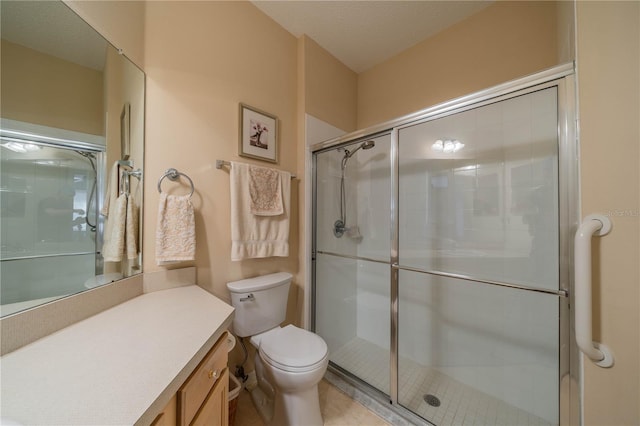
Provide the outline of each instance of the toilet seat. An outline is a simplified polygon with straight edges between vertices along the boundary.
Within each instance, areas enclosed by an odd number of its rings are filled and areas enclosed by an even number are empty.
[[[320,336],[306,330],[291,325],[287,325],[276,333],[271,333],[262,339],[260,345],[260,354],[265,362],[281,370],[292,372],[304,372],[313,370],[319,367],[324,367],[324,362],[328,355],[328,349],[326,344]]]

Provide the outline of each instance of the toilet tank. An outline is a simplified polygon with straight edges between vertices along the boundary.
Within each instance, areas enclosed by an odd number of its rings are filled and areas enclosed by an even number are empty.
[[[285,320],[289,288],[292,278],[291,273],[282,272],[226,283],[231,295],[231,302],[235,309],[233,324],[234,333],[241,338],[258,334],[278,326]]]

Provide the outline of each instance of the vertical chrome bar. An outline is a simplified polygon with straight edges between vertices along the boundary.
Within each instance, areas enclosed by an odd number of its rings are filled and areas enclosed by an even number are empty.
[[[399,193],[399,132],[397,128],[391,132],[391,150],[390,154],[391,168],[391,177],[390,175],[391,189],[390,212],[391,248],[390,259],[391,265],[390,278],[391,276],[390,301],[390,347],[391,351],[390,356],[390,401],[395,406],[398,402],[398,325],[398,304],[399,282],[398,284],[399,271],[392,266],[398,264],[399,256],[399,217],[398,213]]]
[[[311,285],[310,289],[311,293],[310,302],[310,308],[311,312],[310,317],[310,328],[314,333],[316,330],[316,276],[317,236],[317,184],[317,153],[311,153],[312,157],[312,162],[311,185],[312,189],[311,206],[312,211],[311,214],[312,218],[311,239]]]
[[[559,268],[559,281],[560,289],[567,291],[570,297],[559,299],[560,317],[559,321],[560,335],[559,408],[560,406],[560,424],[580,424],[580,401],[579,394],[580,372],[579,366],[580,360],[574,333],[574,326],[570,308],[574,306],[574,297],[572,285],[573,279],[573,249],[572,238],[580,220],[579,201],[579,157],[577,137],[577,122],[575,90],[575,75],[568,75],[558,81],[558,150],[559,240]]]

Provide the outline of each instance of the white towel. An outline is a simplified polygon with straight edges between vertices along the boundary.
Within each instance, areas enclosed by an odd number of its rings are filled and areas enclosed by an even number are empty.
[[[251,213],[255,215],[264,216],[274,216],[281,215],[284,211],[282,199],[281,174],[278,170],[250,165],[248,169],[249,175],[249,189],[251,204]]]
[[[190,200],[190,195],[169,195],[165,193],[160,194],[158,213],[156,236],[156,261],[158,265],[174,262],[194,260],[196,247],[194,210]]]
[[[139,208],[133,195],[129,195],[127,199],[127,204],[125,226],[125,234],[126,258],[129,260],[136,260],[138,256],[138,246],[139,212]]]
[[[231,237],[232,241],[231,260],[236,261],[251,258],[261,258],[274,256],[285,257],[289,256],[289,246],[288,242],[290,215],[290,199],[291,175],[287,172],[279,170],[283,205],[283,213],[276,216],[258,216],[251,213],[251,200],[249,188],[249,164],[232,162],[230,175],[231,209]]]
[[[100,212],[103,216],[108,217],[111,211],[111,207],[115,204],[115,201],[118,197],[118,186],[119,176],[118,163],[119,162],[115,161],[112,166],[109,174],[105,196],[102,207]]]
[[[118,262],[122,260],[125,242],[125,233],[127,209],[127,194],[121,194],[115,201],[111,201],[110,205],[108,218],[105,225],[104,240],[102,253],[105,262]]]

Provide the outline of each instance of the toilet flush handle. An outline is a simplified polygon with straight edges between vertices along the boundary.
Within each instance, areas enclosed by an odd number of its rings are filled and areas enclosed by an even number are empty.
[[[253,293],[250,293],[248,296],[240,298],[240,301],[243,302],[247,301],[251,301],[255,300]]]

